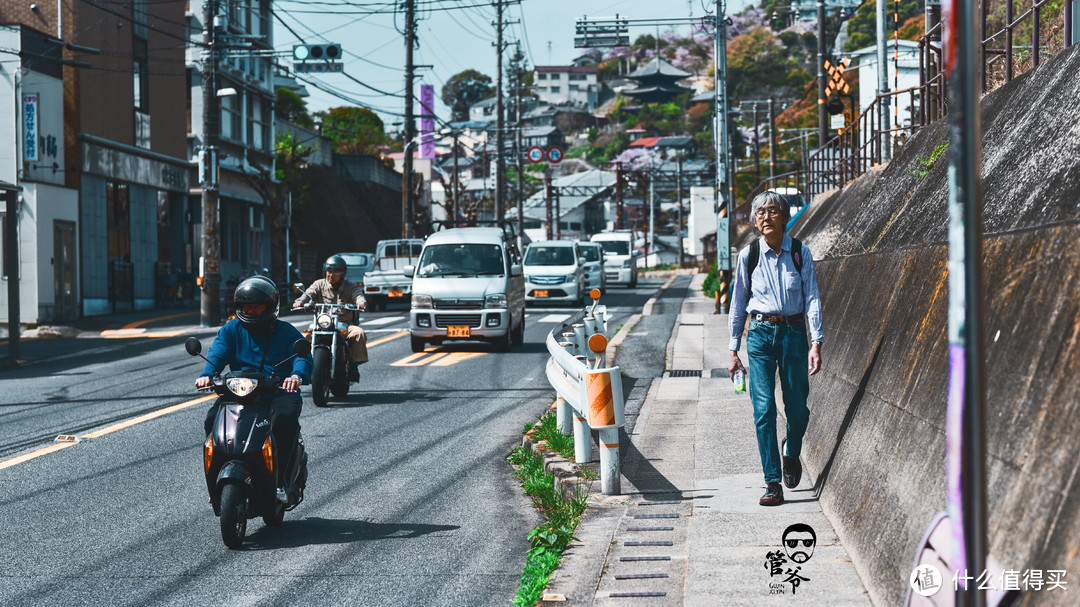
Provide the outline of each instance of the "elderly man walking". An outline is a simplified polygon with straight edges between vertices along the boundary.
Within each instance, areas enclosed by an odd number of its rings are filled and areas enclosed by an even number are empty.
[[[795,488],[800,482],[802,470],[800,458],[803,438],[810,417],[806,402],[809,389],[808,377],[820,371],[822,340],[820,300],[811,251],[797,240],[785,235],[785,226],[790,217],[790,208],[785,198],[773,192],[763,192],[751,201],[751,213],[761,237],[739,252],[735,276],[733,300],[729,321],[730,349],[729,375],[733,378],[736,371],[742,371],[747,376],[766,491],[759,501],[762,506],[781,505],[784,500],[781,478],[788,488]],[[777,442],[775,384],[777,373],[780,379],[787,421],[787,429],[782,462]],[[744,326],[748,317],[747,348],[749,370],[743,364],[738,354]],[[807,344],[807,326],[812,344]]]

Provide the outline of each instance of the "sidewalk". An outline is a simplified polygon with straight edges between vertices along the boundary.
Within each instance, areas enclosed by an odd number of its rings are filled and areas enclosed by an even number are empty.
[[[576,534],[580,541],[572,544],[550,582],[540,605],[760,605],[767,601],[797,600],[799,605],[870,605],[870,600],[848,556],[814,495],[814,480],[805,473],[798,489],[785,489],[786,504],[778,507],[761,507],[757,500],[765,490],[748,394],[736,394],[727,376],[728,348],[727,315],[713,315],[714,303],[700,292],[704,276],[696,274],[668,345],[666,374],[653,382],[629,442],[621,456],[622,496],[599,497],[586,511]],[[797,522],[809,525],[816,534],[816,546],[809,560],[798,564],[788,560],[781,540],[786,529]]]

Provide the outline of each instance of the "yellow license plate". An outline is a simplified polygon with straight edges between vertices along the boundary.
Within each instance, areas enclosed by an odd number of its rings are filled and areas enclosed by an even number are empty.
[[[391,288],[388,293],[389,297],[403,297],[403,288]]]
[[[467,325],[450,325],[447,329],[447,337],[464,337],[466,338],[470,336],[470,327]]]
[[[534,296],[540,298],[548,297],[549,295],[549,291],[547,290],[535,290],[534,292]]]

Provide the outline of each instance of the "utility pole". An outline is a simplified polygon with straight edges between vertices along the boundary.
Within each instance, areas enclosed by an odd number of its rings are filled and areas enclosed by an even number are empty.
[[[818,115],[819,148],[823,148],[828,139],[827,115],[826,82],[824,67],[826,48],[825,38],[826,34],[825,21],[825,0],[817,0],[818,35],[817,48]]]
[[[523,140],[522,99],[521,95],[525,70],[524,56],[518,41],[515,55],[513,59],[515,67],[515,106],[516,142],[517,194],[517,226],[518,248],[519,252],[523,252],[523,194],[524,190],[523,167]]]
[[[624,176],[621,162],[616,162],[616,188],[615,186],[616,209],[614,225],[614,230],[619,230],[623,228],[623,180]]]
[[[402,209],[402,220],[403,224],[402,233],[403,238],[411,238],[413,234],[413,219],[414,213],[412,196],[413,184],[412,176],[413,170],[413,159],[409,144],[415,137],[414,112],[413,114],[415,68],[413,54],[416,43],[415,0],[405,0],[405,76],[404,141]]]
[[[8,325],[9,331],[8,356],[11,363],[17,364],[20,354],[21,327],[20,318],[20,267],[18,230],[19,216],[18,211],[20,186],[4,184],[0,184],[5,202],[6,218],[4,225],[3,243],[4,251],[3,259],[4,265],[3,269],[8,281]]]
[[[504,0],[495,0],[496,14],[496,29],[497,39],[495,43],[497,50],[496,107],[496,166],[494,203],[496,220],[501,221],[505,218],[504,197],[504,129],[505,125],[504,112],[503,69],[502,61],[504,45],[503,38],[503,22]]]
[[[677,157],[677,169],[676,192],[678,207],[678,212],[677,233],[679,249],[679,266],[681,269],[684,265],[683,210],[683,204],[681,192],[682,180],[682,170],[683,158],[681,154]]]
[[[202,147],[200,154],[200,178],[203,233],[200,310],[200,319],[202,327],[213,327],[221,325],[219,203],[218,180],[218,153],[217,142],[220,125],[220,112],[217,101],[216,71],[219,54],[217,35],[219,0],[205,0],[203,7],[203,40],[205,47],[201,78],[203,108]]]
[[[877,94],[882,95],[888,91],[886,61],[886,0],[876,0],[877,59],[878,81]],[[888,108],[889,104],[887,98],[879,98],[879,120],[881,132],[878,136],[885,140],[879,140],[882,151],[882,161],[888,161],[891,156],[891,145],[888,145],[885,133],[889,130],[888,121]],[[926,3],[928,11],[931,4]]]
[[[716,0],[714,51],[716,59],[714,114],[715,121],[714,135],[716,150],[716,172],[717,228],[716,237],[717,259],[716,267],[720,276],[720,286],[717,293],[717,313],[729,313],[729,288],[732,282],[730,222],[734,209],[734,202],[732,194],[732,184],[728,178],[729,145],[728,136],[728,120],[729,102],[727,94],[726,60],[726,0]],[[727,191],[727,202],[723,201],[725,188]]]
[[[760,148],[758,124],[758,117],[757,112],[758,104],[755,102],[753,106],[754,138],[754,159],[755,185],[760,182]]]
[[[775,168],[776,160],[775,145],[776,141],[775,128],[775,107],[773,98],[769,98],[768,103],[769,129],[768,127],[769,137],[769,171],[770,187],[776,187],[775,181]]]
[[[457,214],[459,206],[459,191],[460,185],[459,156],[458,141],[459,133],[456,129],[452,129],[453,145],[453,167],[454,173],[452,181],[452,190],[450,216],[451,225],[457,227]]]

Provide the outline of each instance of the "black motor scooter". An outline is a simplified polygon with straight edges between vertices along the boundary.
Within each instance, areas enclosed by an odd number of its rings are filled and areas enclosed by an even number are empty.
[[[298,436],[298,443],[290,470],[283,470],[276,439],[271,432],[271,413],[268,399],[278,392],[281,378],[254,370],[240,370],[212,378],[211,390],[221,396],[212,431],[204,445],[204,472],[212,506],[219,517],[223,542],[230,548],[237,548],[244,542],[247,519],[261,516],[266,525],[275,526],[283,521],[284,513],[296,507],[303,499],[307,476],[307,459],[302,436]],[[285,364],[297,356],[306,356],[311,350],[307,340],[297,340],[293,346],[294,355],[278,364]],[[189,355],[201,357],[201,341],[189,336],[184,345]]]

